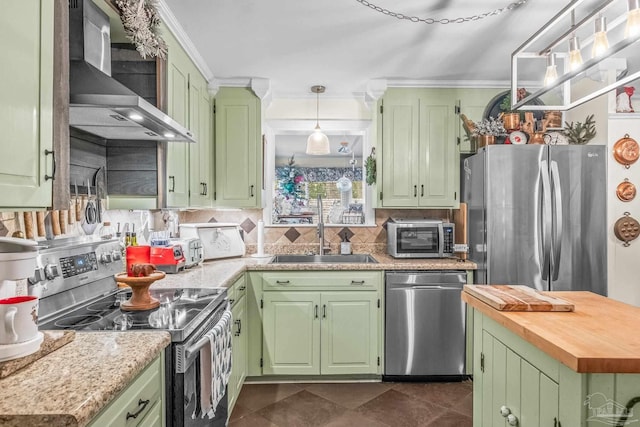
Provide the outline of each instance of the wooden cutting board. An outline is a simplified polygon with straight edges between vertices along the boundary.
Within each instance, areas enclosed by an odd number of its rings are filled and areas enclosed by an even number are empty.
[[[461,201],[459,209],[453,211],[453,221],[455,225],[455,234],[454,239],[455,243],[464,244],[468,244],[467,235],[468,237],[467,228],[467,220],[468,216],[467,211],[467,204],[462,202]],[[458,257],[463,260],[467,260],[467,253],[457,253]]]
[[[502,311],[574,311],[574,305],[562,299],[551,296],[548,294],[543,294],[532,288],[521,285],[464,285],[464,291],[496,309]]]

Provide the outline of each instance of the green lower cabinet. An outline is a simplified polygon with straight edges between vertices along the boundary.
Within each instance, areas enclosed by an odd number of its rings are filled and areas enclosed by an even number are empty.
[[[343,292],[321,292],[322,313],[321,324],[321,374],[365,374],[377,372],[378,342],[378,310],[377,305],[378,297],[377,292]]]
[[[247,333],[243,326],[246,328],[246,314],[247,298],[243,296],[233,303],[232,314],[233,322],[232,331],[233,335],[232,340],[232,368],[228,385],[228,406],[230,414],[240,393],[242,386],[247,375],[247,358],[248,356]]]
[[[320,366],[320,294],[316,292],[293,292],[268,292],[263,295],[264,306],[263,311],[263,374],[285,374],[317,375],[321,373]]]
[[[294,291],[263,292],[263,375],[314,375],[375,374],[379,373],[379,294],[375,291],[346,291],[324,292]]]
[[[632,398],[640,396],[640,374],[624,374],[620,373],[602,374],[577,373],[479,312],[474,310],[473,334],[474,338],[473,370],[474,374],[473,417],[475,427],[492,427],[516,425],[522,427],[596,427],[604,425],[633,425],[640,421],[640,409],[637,405],[626,423],[619,424],[622,409]]]
[[[165,426],[165,368],[164,351],[146,367],[136,378],[133,382],[129,385],[89,423],[89,427],[119,427],[123,426],[130,427],[161,427]]]

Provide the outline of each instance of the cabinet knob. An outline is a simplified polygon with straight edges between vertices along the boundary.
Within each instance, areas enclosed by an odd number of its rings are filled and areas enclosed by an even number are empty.
[[[516,426],[518,425],[518,421],[517,417],[513,414],[509,414],[507,417],[507,423],[511,426]]]
[[[502,407],[501,405],[500,412],[501,416],[505,417],[506,418],[511,412],[509,408],[503,405]]]

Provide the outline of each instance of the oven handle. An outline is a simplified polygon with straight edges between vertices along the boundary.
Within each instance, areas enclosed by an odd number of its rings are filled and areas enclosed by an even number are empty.
[[[193,354],[197,352],[208,342],[209,342],[209,339],[206,335],[199,340],[195,343],[188,347],[185,351],[185,359],[189,359]],[[228,310],[230,313],[230,310],[226,309],[225,314]]]

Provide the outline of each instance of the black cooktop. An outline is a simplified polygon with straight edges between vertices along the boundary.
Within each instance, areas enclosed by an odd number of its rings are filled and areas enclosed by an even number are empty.
[[[49,319],[44,323],[39,324],[39,329],[43,330],[60,329],[67,329],[87,331],[117,331],[157,329],[171,331],[172,341],[182,341],[219,306],[226,296],[226,290],[213,288],[169,288],[165,289],[150,289],[151,296],[161,301],[159,307],[151,310],[139,311],[128,311],[120,309],[120,304],[128,299],[131,295],[131,290],[122,290],[99,298],[70,310],[53,319]]]

